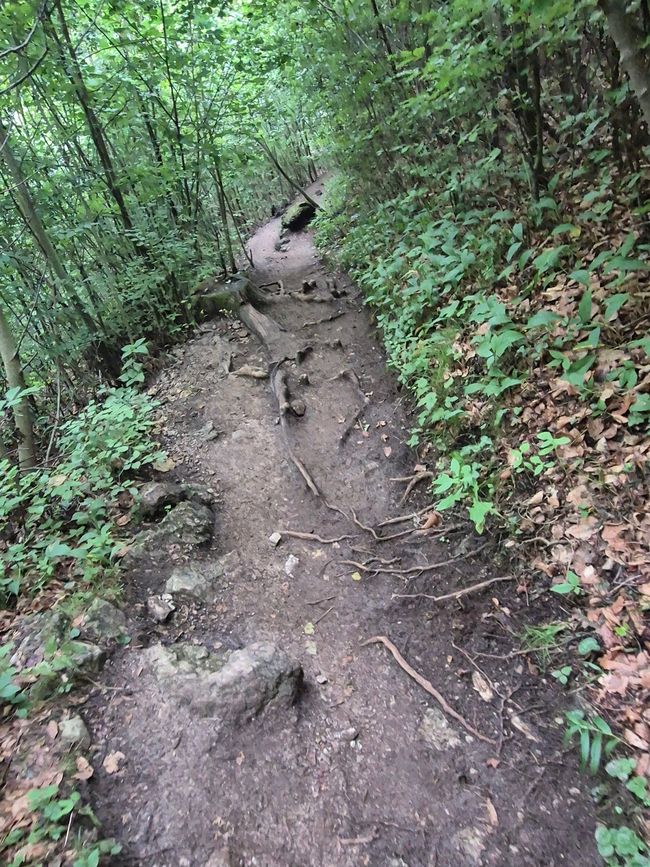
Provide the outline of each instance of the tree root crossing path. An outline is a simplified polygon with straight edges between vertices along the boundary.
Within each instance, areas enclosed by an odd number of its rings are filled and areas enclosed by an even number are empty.
[[[563,748],[560,699],[549,675],[516,643],[526,607],[536,603],[510,577],[497,540],[478,536],[464,520],[434,513],[426,494],[435,459],[425,455],[426,469],[406,444],[414,419],[383,357],[380,340],[355,286],[343,275],[326,274],[307,228],[281,236],[278,217],[260,229],[249,244],[255,266],[250,280],[268,294],[268,303],[247,304],[243,315],[207,319],[150,387],[161,402],[161,438],[171,460],[155,494],[146,544],[127,557],[125,594],[134,623],[129,644],[117,649],[93,686],[84,710],[95,748],[94,806],[106,833],[124,846],[117,863],[165,867],[310,867],[468,867],[472,865],[593,867],[594,816],[572,752]],[[182,534],[171,526],[174,512],[185,522]],[[199,491],[177,506],[178,491]],[[156,495],[164,510],[156,518]],[[308,192],[320,196],[318,182]]]

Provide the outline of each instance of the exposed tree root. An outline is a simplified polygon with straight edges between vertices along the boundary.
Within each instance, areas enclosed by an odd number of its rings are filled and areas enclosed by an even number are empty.
[[[324,538],[314,533],[286,530],[278,531],[281,535],[308,541],[315,541],[324,544],[333,544],[345,540],[349,540],[356,537],[352,535],[344,535],[330,539]]]
[[[399,505],[402,506],[415,487],[421,482],[425,480],[434,478],[434,472],[424,470],[417,473],[412,476],[393,479],[390,481],[408,481],[408,484],[400,500]]]
[[[407,599],[424,598],[437,602],[453,599],[457,599],[475,592],[498,582],[513,580],[511,576],[502,576],[481,582],[454,592],[438,596],[431,595],[423,593],[409,594],[392,594],[392,598],[403,598]]]
[[[425,513],[430,511],[434,511],[434,505],[427,505],[418,511],[410,513],[406,515],[399,516],[384,520],[376,526],[379,528],[386,526],[404,522],[420,516]]]
[[[378,635],[361,642],[362,647],[372,644],[381,643],[389,650],[402,669],[436,700],[445,713],[461,725],[476,738],[492,745],[496,745],[496,742],[475,729],[469,722],[450,705],[438,690],[425,678],[409,665],[392,642],[386,636]]]

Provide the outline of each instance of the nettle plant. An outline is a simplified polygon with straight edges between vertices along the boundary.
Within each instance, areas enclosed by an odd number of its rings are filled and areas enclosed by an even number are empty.
[[[155,401],[135,388],[145,380],[141,360],[148,350],[143,340],[123,348],[122,386],[105,388],[75,416],[62,425],[57,443],[58,458],[52,467],[23,472],[5,460],[0,463],[0,523],[15,530],[8,537],[0,568],[0,594],[3,604],[10,605],[21,592],[36,592],[57,575],[72,580],[90,583],[113,568],[113,557],[120,544],[111,512],[119,493],[130,489],[135,475],[162,457],[153,437]]]

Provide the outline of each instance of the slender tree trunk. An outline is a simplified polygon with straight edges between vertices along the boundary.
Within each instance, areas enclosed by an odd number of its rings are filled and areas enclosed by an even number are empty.
[[[42,251],[52,272],[59,281],[65,281],[67,275],[64,267],[46,231],[35,206],[20,165],[13,153],[9,140],[9,132],[0,120],[0,155],[15,186],[14,192],[21,213],[24,219]]]
[[[26,470],[35,466],[36,462],[32,414],[28,397],[23,397],[13,406],[13,411],[16,428],[18,435],[18,462],[21,470]],[[9,389],[17,388],[21,390],[25,388],[25,382],[16,343],[2,305],[0,305],[0,353]]]
[[[218,156],[214,155],[213,160],[215,171],[216,188],[222,224],[231,273],[236,273],[236,265],[228,223],[228,219],[223,182],[219,162]]]
[[[307,194],[305,190],[294,181],[286,172],[279,163],[266,143],[261,138],[256,140],[268,158],[283,178],[295,189],[316,209],[319,210],[320,208],[319,204]]]
[[[62,37],[67,51],[67,59],[63,55],[63,50],[51,20],[48,29],[58,46],[66,71],[74,89],[85,116],[89,131],[104,171],[107,187],[118,208],[124,228],[128,233],[132,233],[134,227],[111,157],[108,143],[102,126],[94,110],[91,99],[86,87],[73,43],[70,36],[60,0],[56,0],[55,4],[60,20]],[[148,258],[147,250],[139,242],[133,241],[134,248],[139,255]]]
[[[606,17],[610,34],[618,49],[622,65],[629,77],[632,88],[636,94],[647,125],[650,130],[650,68],[647,57],[643,48],[644,36],[642,32],[627,12],[625,0],[599,0],[599,4]]]

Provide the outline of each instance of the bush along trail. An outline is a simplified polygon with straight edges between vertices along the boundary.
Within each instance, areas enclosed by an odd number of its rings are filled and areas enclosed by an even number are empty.
[[[7,0],[0,8],[0,682],[0,859],[10,865],[209,867],[560,865],[650,867],[650,530],[647,463],[650,446],[649,236],[650,16],[647,0],[412,1],[402,0],[242,0],[106,4],[68,0]]]

